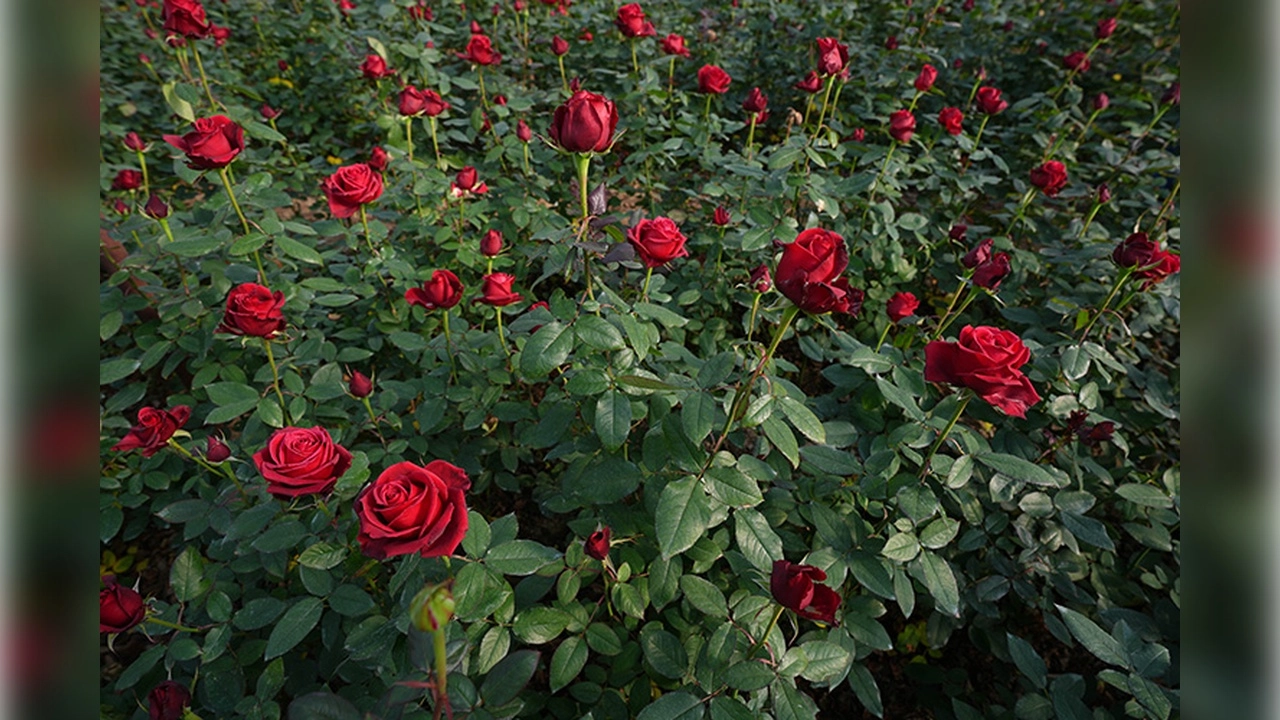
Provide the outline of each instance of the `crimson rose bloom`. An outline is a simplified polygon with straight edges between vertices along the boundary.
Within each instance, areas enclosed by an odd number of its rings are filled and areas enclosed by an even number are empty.
[[[142,175],[140,171],[131,169],[121,169],[112,181],[112,190],[119,190],[130,191],[138,189],[142,183]]]
[[[929,91],[933,86],[936,81],[938,73],[935,67],[930,64],[924,64],[914,82],[914,86],[919,92],[924,93]]]
[[[408,462],[401,462],[386,469],[358,495],[354,502],[354,509],[360,524],[358,540],[365,555],[377,559],[416,553],[424,557],[446,556],[453,553],[467,532],[468,522],[465,494],[470,487],[469,479],[462,469],[442,460],[435,460],[424,468]]]
[[[1095,37],[1100,40],[1109,38],[1116,30],[1118,23],[1118,19],[1113,17],[1103,19],[1098,21],[1095,31]]]
[[[215,40],[215,47],[222,47],[230,37],[231,33],[230,29],[226,27],[211,25],[211,34]]]
[[[127,148],[136,152],[143,152],[147,149],[147,145],[136,132],[128,132],[125,137],[124,144]]]
[[[973,278],[974,284],[994,292],[998,290],[1001,282],[1011,270],[1010,257],[1007,252],[997,252],[988,260],[978,265],[974,271]]]
[[[400,115],[408,117],[420,116],[425,112],[427,100],[423,91],[418,89],[411,84],[405,86],[400,92],[398,96],[398,110]]]
[[[1045,195],[1051,198],[1056,197],[1068,182],[1067,172],[1064,164],[1055,160],[1051,160],[1030,171],[1030,181],[1033,185],[1042,190]]]
[[[494,229],[490,229],[482,238],[480,244],[480,250],[482,254],[488,257],[495,257],[501,253],[503,246],[503,236],[500,230]]]
[[[899,46],[899,42],[896,36],[889,36],[886,40],[884,45],[887,50],[896,50]]]
[[[264,448],[253,455],[253,461],[268,484],[268,491],[276,497],[291,498],[309,494],[323,494],[329,492],[344,473],[350,468],[352,456],[346,449],[334,443],[328,432],[323,428],[285,427],[274,432]]]
[[[227,117],[220,114],[205,118],[198,118],[194,123],[194,129],[181,136],[173,135],[163,135],[164,141],[187,154],[187,166],[197,170],[218,169],[228,166],[244,148],[243,128]]]
[[[611,527],[605,526],[592,533],[584,543],[584,550],[587,555],[595,559],[603,562],[608,556],[610,548],[611,536]]]
[[[718,226],[727,226],[730,222],[731,218],[728,210],[722,206],[717,206],[714,211],[713,216],[713,223]]]
[[[569,44],[562,38],[558,35],[553,36],[551,45],[553,54],[557,56],[563,56],[569,52]]]
[[[389,161],[389,157],[385,150],[379,146],[375,146],[371,152],[369,160],[367,164],[373,169],[380,173],[385,171]]]
[[[1146,290],[1173,274],[1180,271],[1180,256],[1161,249],[1158,244],[1149,240],[1147,233],[1134,233],[1118,245],[1113,252],[1112,259],[1119,266],[1129,268],[1137,268],[1133,276],[1144,281],[1141,289]]]
[[[646,21],[644,12],[638,3],[630,3],[620,7],[617,12],[615,23],[622,34],[629,38],[636,38],[656,35],[656,31],[652,23]]]
[[[860,310],[863,298],[862,291],[848,287],[848,278],[841,276],[848,264],[848,252],[843,237],[833,232],[818,228],[810,228],[800,233],[794,242],[783,246],[782,256],[774,273],[779,291],[805,312],[816,314],[835,312],[855,314]]]
[[[727,72],[717,66],[708,64],[701,67],[697,73],[698,91],[704,94],[722,94],[727,91],[732,79]]]
[[[909,143],[912,137],[916,127],[916,121],[914,115],[908,110],[899,110],[892,113],[890,117],[890,135],[897,141],[901,143]]]
[[[614,103],[603,96],[579,89],[568,101],[556,108],[550,130],[551,139],[562,149],[574,153],[605,152],[611,146],[618,119],[618,114]]]
[[[767,107],[767,98],[761,91],[759,87],[753,87],[748,95],[744,100],[742,104],[743,109],[749,113],[762,113]]]
[[[358,371],[352,371],[350,376],[348,389],[351,395],[356,398],[361,399],[370,395],[374,389],[370,378]]]
[[[104,578],[107,587],[100,591],[100,633],[118,633],[123,632],[142,622],[146,615],[146,604],[141,595],[133,589],[118,584],[111,575]]]
[[[689,256],[685,246],[686,238],[672,220],[666,217],[657,217],[653,219],[642,219],[627,232],[627,238],[634,247],[639,258],[646,267],[653,268],[659,267],[676,258]]]
[[[405,298],[410,305],[419,305],[428,310],[453,308],[460,301],[464,288],[458,277],[452,272],[446,269],[438,269],[433,272],[432,277],[419,288],[411,288],[405,292]]]
[[[817,39],[818,56],[817,71],[824,76],[830,76],[840,74],[845,68],[848,63],[848,50],[847,45],[838,42],[835,38],[825,37]]]
[[[828,623],[835,623],[835,614],[841,602],[839,594],[829,587],[818,583],[828,578],[826,573],[819,568],[808,565],[792,563],[785,560],[776,560],[773,565],[770,581],[771,592],[776,602],[805,618]]]
[[[979,109],[984,113],[988,115],[995,115],[1004,111],[1009,106],[1008,102],[1002,99],[1001,91],[996,88],[983,86],[977,91],[976,98],[976,102]]]
[[[498,307],[503,307],[523,300],[521,295],[513,291],[512,287],[516,278],[511,274],[499,272],[483,276],[482,297],[474,299],[473,304],[480,303]]]
[[[218,463],[222,462],[228,459],[232,454],[230,448],[218,438],[210,434],[207,438],[205,457],[209,462]]]
[[[176,431],[185,425],[191,414],[191,407],[180,405],[168,410],[146,407],[138,411],[137,422],[122,439],[111,449],[119,451],[126,451],[140,448],[144,457],[151,457],[164,447]]]
[[[816,71],[810,71],[804,78],[793,85],[796,89],[812,94],[819,92],[822,88],[822,81]]]
[[[663,52],[668,55],[679,55],[687,58],[691,56],[690,50],[686,47],[684,37],[678,34],[669,34],[659,43]]]
[[[938,118],[939,122],[949,134],[958,135],[963,131],[962,124],[964,116],[961,110],[955,107],[945,107],[940,112]]]
[[[1029,380],[1019,369],[1029,360],[1029,351],[1015,333],[988,326],[965,326],[961,331],[957,342],[933,341],[926,345],[925,380],[967,387],[973,390],[983,399],[1007,415],[1024,419],[1026,409],[1040,401],[1040,397]]]
[[[1076,51],[1066,55],[1063,60],[1063,65],[1067,68],[1075,71],[1078,73],[1083,73],[1089,70],[1091,66],[1091,62],[1085,52],[1081,51]]]
[[[517,138],[524,143],[529,143],[532,138],[532,131],[529,125],[522,119],[517,121],[516,132]]]
[[[477,65],[485,66],[490,65],[497,66],[501,60],[501,55],[493,50],[490,37],[482,34],[476,34],[471,36],[466,48],[466,53],[458,53],[458,57]]]
[[[389,68],[386,62],[381,56],[374,54],[368,54],[360,67],[364,77],[371,80],[376,80],[393,75],[394,71]]]
[[[284,329],[285,323],[282,312],[282,307],[285,302],[284,294],[280,291],[273,292],[264,286],[254,283],[243,283],[233,288],[228,295],[223,319],[217,330],[221,332],[267,338]]]
[[[331,212],[335,218],[347,218],[355,214],[361,206],[377,200],[383,192],[383,183],[381,174],[364,162],[339,168],[322,182],[322,188],[328,200]]]
[[[961,258],[961,263],[965,268],[974,269],[984,263],[989,262],[993,252],[994,239],[989,238],[980,242]],[[956,240],[962,239],[967,231],[967,226],[959,225],[952,229],[952,238]],[[963,228],[958,237],[957,238],[956,228]]]
[[[886,310],[889,317],[894,324],[898,323],[902,320],[913,315],[919,305],[917,298],[911,292],[898,292],[891,297],[886,306]]]
[[[965,239],[967,235],[968,227],[962,224],[958,224],[951,227],[948,233],[950,239],[958,242]]]
[[[172,680],[164,680],[148,693],[148,714],[149,720],[182,720],[185,707],[189,706],[191,699],[191,694],[187,687]]]
[[[147,216],[157,220],[163,219],[168,217],[170,213],[170,209],[169,205],[156,195],[151,194],[144,206],[144,212]]]
[[[1109,96],[1105,93],[1099,93],[1093,100],[1093,107],[1095,111],[1101,111],[1107,109],[1110,103]]]
[[[164,0],[163,9],[163,28],[166,33],[180,35],[195,39],[207,37],[212,31],[212,27],[207,18],[202,3],[197,0]]]
[[[761,294],[767,293],[773,288],[773,283],[770,271],[767,265],[761,264],[752,271],[749,277],[749,282],[756,293]]]

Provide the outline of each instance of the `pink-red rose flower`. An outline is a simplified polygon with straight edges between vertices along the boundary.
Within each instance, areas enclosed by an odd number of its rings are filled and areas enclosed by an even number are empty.
[[[890,128],[889,132],[893,139],[901,143],[909,143],[914,133],[916,126],[916,121],[914,116],[910,110],[899,110],[892,113],[890,117]]]
[[[618,114],[614,103],[603,96],[580,89],[568,100],[556,109],[550,129],[551,138],[561,149],[573,153],[604,152],[611,146],[618,120]]]
[[[1018,336],[1009,331],[987,326],[964,326],[956,342],[932,341],[926,346],[925,379],[930,382],[946,383],[971,389],[980,397],[1007,415],[1023,418],[1027,409],[1041,400],[1030,380],[1019,370],[1029,359],[1030,353]]]
[[[769,292],[773,287],[773,280],[768,266],[762,263],[752,271],[749,277],[749,282],[755,292],[759,294],[764,294]]]
[[[167,143],[187,154],[187,167],[200,170],[223,168],[230,164],[245,148],[242,127],[224,115],[215,115],[207,118],[199,118],[194,122],[192,130],[181,136],[164,134],[163,138]]]
[[[1139,232],[1129,236],[1116,247],[1111,257],[1118,266],[1126,268],[1135,268],[1134,277],[1143,281],[1142,289],[1145,290],[1162,281],[1171,275],[1180,271],[1180,256],[1160,248],[1158,244],[1150,240],[1147,234]]]
[[[291,498],[311,494],[323,494],[331,491],[339,478],[350,468],[352,456],[346,449],[334,442],[327,431],[321,427],[306,428],[284,427],[274,432],[264,448],[253,455],[253,460],[261,475],[266,479],[269,492],[276,497]]]
[[[1112,36],[1117,28],[1118,22],[1118,18],[1112,17],[1099,20],[1095,29],[1095,38],[1101,40],[1107,39]]]
[[[373,390],[373,384],[369,377],[358,371],[352,371],[349,380],[348,389],[350,394],[357,399],[362,399],[369,396]]]
[[[819,228],[811,228],[801,232],[794,242],[783,245],[782,256],[774,274],[776,285],[779,291],[803,311],[814,314],[833,312],[855,314],[860,310],[863,298],[862,290],[850,288],[846,277],[842,275],[848,264],[848,251],[843,237],[833,232]]]
[[[848,63],[848,46],[839,42],[835,38],[823,37],[816,40],[818,52],[817,70],[820,75],[827,76],[837,75],[843,72]]]
[[[372,80],[378,80],[390,76],[394,74],[394,70],[390,69],[385,61],[381,56],[374,54],[368,54],[360,67],[363,77]]]
[[[420,287],[411,288],[405,292],[405,298],[410,305],[418,305],[428,310],[451,308],[459,303],[464,289],[460,280],[453,272],[446,269],[437,269],[433,273],[431,278]]]
[[[713,212],[713,223],[718,226],[722,227],[726,226],[730,223],[731,219],[729,211],[722,206],[718,205]]]
[[[469,526],[465,494],[470,488],[469,478],[462,469],[442,460],[435,460],[423,467],[407,462],[398,463],[386,469],[358,495],[354,502],[354,509],[360,524],[358,540],[365,555],[377,559],[417,553],[423,557],[451,556],[461,542]]]
[[[930,64],[924,64],[914,82],[914,86],[918,92],[924,93],[929,91],[935,83],[938,75],[937,69]]]
[[[112,185],[113,190],[131,191],[137,189],[141,186],[143,178],[140,171],[131,169],[122,169],[116,175],[113,180]]]
[[[164,447],[177,430],[183,427],[191,415],[191,407],[180,405],[168,410],[149,407],[142,408],[138,411],[137,422],[128,432],[112,449],[118,451],[141,449],[143,457],[151,457]]]
[[[485,66],[497,66],[501,60],[501,55],[493,50],[491,40],[488,36],[481,34],[476,34],[471,36],[464,53],[458,53],[459,57],[476,65]]]
[[[144,620],[146,615],[146,603],[140,594],[132,589],[118,584],[113,576],[106,576],[104,580],[106,587],[100,591],[100,633],[120,633],[132,628]]]
[[[644,12],[638,3],[631,3],[618,7],[615,22],[617,27],[623,35],[629,38],[652,36],[656,34],[654,26],[646,20]]]
[[[277,291],[273,292],[266,287],[256,283],[243,283],[234,287],[228,295],[223,319],[217,331],[250,336],[268,338],[285,328],[285,322],[282,311],[285,300],[283,292]]]
[[[203,38],[209,36],[212,31],[212,26],[207,19],[205,10],[200,0],[164,0],[163,9],[163,28],[165,32],[195,39]]]
[[[381,174],[365,163],[360,163],[341,167],[322,182],[322,189],[327,198],[331,212],[335,218],[348,218],[355,214],[362,206],[378,199],[383,194],[383,183]]]
[[[810,71],[804,78],[792,85],[797,89],[807,93],[812,94],[819,92],[822,88],[823,84],[821,79],[816,71]]]
[[[1066,55],[1063,60],[1063,66],[1078,73],[1087,72],[1091,66],[1091,62],[1087,54],[1082,51],[1076,51]]]
[[[753,87],[744,100],[742,104],[743,109],[749,113],[760,113],[766,110],[768,102],[766,97],[761,91],[759,87]]]
[[[1008,102],[1003,99],[1001,91],[994,87],[985,86],[979,88],[975,97],[978,108],[986,115],[995,115],[1004,111],[1009,106]]]
[[[218,463],[222,462],[231,457],[231,450],[227,445],[214,435],[207,436],[205,456],[209,462]]]
[[[1031,170],[1029,175],[1031,183],[1042,191],[1046,196],[1051,198],[1056,197],[1069,181],[1064,163],[1052,159]]]
[[[570,48],[568,42],[556,34],[552,39],[551,46],[553,54],[557,56],[562,56],[568,53]]]
[[[784,560],[776,560],[773,564],[770,582],[770,590],[776,602],[800,616],[809,619],[829,623],[836,623],[835,614],[841,602],[840,595],[829,586],[819,584],[828,577],[822,569],[813,566],[794,563]]]
[[[627,232],[627,238],[634,247],[639,258],[646,267],[653,268],[662,266],[674,259],[687,256],[686,237],[672,220],[666,217],[658,217],[651,219],[642,219]]]
[[[900,322],[904,319],[913,315],[918,307],[919,303],[916,297],[911,292],[899,292],[894,294],[886,304],[886,311],[892,322],[896,324]]]
[[[939,122],[947,132],[952,135],[958,135],[962,133],[963,129],[962,125],[964,116],[961,110],[955,107],[944,107],[940,112],[938,118]]]
[[[523,299],[521,295],[513,291],[513,286],[516,279],[513,275],[501,272],[486,274],[482,280],[482,296],[473,301],[478,304],[485,304],[496,307],[502,307],[516,303]]]
[[[708,64],[701,67],[697,72],[698,92],[705,94],[722,94],[726,92],[732,80],[728,73],[717,66]]]
[[[371,168],[381,173],[385,171],[388,165],[389,157],[385,150],[379,146],[375,146],[371,152],[368,164]]]
[[[687,48],[685,38],[681,35],[672,33],[663,38],[660,44],[662,52],[667,55],[679,55],[687,58],[691,56],[691,51]]]

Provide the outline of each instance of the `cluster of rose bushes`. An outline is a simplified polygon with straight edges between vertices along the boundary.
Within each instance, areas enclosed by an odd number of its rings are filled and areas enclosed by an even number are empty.
[[[886,675],[869,670],[876,656],[914,646],[913,631],[938,651],[969,621],[972,646],[1018,668],[1023,685],[999,693],[969,684],[944,704],[956,716],[1081,717],[1121,706],[1085,685],[1079,661],[1045,674],[1045,638],[1075,643],[1112,668],[1099,674],[1135,715],[1166,718],[1176,704],[1176,672],[1159,629],[1170,610],[1112,570],[1121,561],[1154,593],[1176,584],[1176,444],[1151,417],[1170,418],[1165,379],[1130,369],[1176,342],[1176,254],[1156,237],[1176,237],[1176,187],[1156,198],[1130,162],[1164,163],[1168,148],[1136,152],[1179,98],[1176,83],[1154,101],[1149,125],[1125,120],[1129,154],[1089,133],[1112,99],[1075,86],[1121,25],[1115,16],[1092,18],[1094,45],[1063,57],[1064,75],[1020,109],[980,70],[964,103],[941,89],[937,66],[906,57],[904,92],[875,97],[839,36],[815,35],[799,81],[745,91],[741,121],[712,116],[713,100],[737,85],[723,61],[705,63],[676,91],[676,63],[702,49],[669,32],[642,66],[637,48],[659,32],[639,4],[494,5],[490,33],[466,4],[382,3],[376,10],[343,0],[280,31],[336,41],[369,102],[358,133],[385,134],[326,162],[298,162],[287,122],[303,105],[237,105],[231,78],[266,60],[265,9],[221,10],[251,24],[218,26],[198,0],[143,1],[126,11],[165,45],[171,80],[143,91],[164,100],[147,121],[167,127],[170,110],[191,124],[184,133],[122,133],[136,168],[112,169],[105,231],[133,234],[104,280],[104,544],[145,541],[160,526],[183,526],[175,547],[154,549],[170,564],[167,586],[147,592],[104,563],[100,626],[109,652],[137,627],[158,641],[102,687],[114,717],[147,703],[150,717],[348,717],[533,715],[663,718],[816,716],[823,688],[847,687],[860,705],[881,716]],[[1010,163],[989,148],[1012,131],[987,126],[1016,112],[1050,114],[1012,204],[992,203],[985,190]],[[898,17],[921,54],[959,12],[980,16],[973,1]],[[1040,311],[1072,262],[1108,285],[1057,313]],[[256,30],[256,51],[210,78],[200,43],[227,50]],[[566,73],[565,58],[586,51],[621,64],[617,82]],[[1129,190],[1119,237],[1095,221],[1119,181]],[[579,16],[611,19],[624,42],[608,52],[603,29],[568,34]],[[1038,654],[1026,624],[993,631],[1017,602],[1037,613]],[[926,143],[916,117],[922,99],[947,96]],[[1037,208],[1070,191],[1075,160],[1096,186],[1049,210]],[[733,3],[725,34],[767,12]],[[172,179],[146,164],[163,147],[175,149]],[[426,120],[432,154],[415,159],[414,125]],[[777,91],[795,91],[805,109],[769,107]],[[1106,522],[1086,515],[1100,496],[1117,498]],[[904,625],[894,638],[882,627],[891,600]],[[670,152],[664,179],[654,185],[655,148]],[[323,196],[329,221],[293,202]],[[791,21],[834,22],[801,3]],[[215,426],[188,448],[193,416]],[[532,497],[539,509],[504,516],[499,510]],[[1121,527],[1142,551],[1114,542],[1106,525]],[[374,53],[353,55],[345,40],[366,38]],[[1083,612],[1110,609],[1106,630]],[[896,34],[874,52],[903,52]],[[610,195],[639,210],[609,212]],[[546,515],[553,527],[520,537]],[[1060,94],[1080,106],[1053,112]],[[125,430],[119,413],[141,405]],[[786,610],[814,624],[780,622]],[[437,33],[458,50],[436,51]]]

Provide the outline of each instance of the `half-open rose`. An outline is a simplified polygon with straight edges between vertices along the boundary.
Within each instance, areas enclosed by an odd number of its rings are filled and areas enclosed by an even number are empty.
[[[1025,416],[1025,410],[1041,400],[1032,383],[1019,369],[1029,360],[1030,353],[1018,336],[1009,331],[987,326],[964,326],[956,342],[934,341],[927,345],[924,377],[927,381],[946,383],[972,389],[983,399],[1005,414],[1021,418]]]
[[[804,311],[814,314],[836,312],[856,314],[860,310],[863,298],[863,291],[850,288],[846,277],[841,276],[848,264],[849,255],[843,237],[833,232],[818,228],[811,228],[800,233],[794,242],[783,246],[783,254],[774,274],[776,287],[784,295]]]

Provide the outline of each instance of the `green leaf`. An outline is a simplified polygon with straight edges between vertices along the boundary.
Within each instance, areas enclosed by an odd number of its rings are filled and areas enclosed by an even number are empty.
[[[704,707],[698,698],[686,692],[670,692],[663,695],[657,700],[646,707],[638,714],[637,720],[700,720],[704,714]]]
[[[689,320],[664,307],[646,302],[638,302],[633,307],[636,315],[644,319],[655,320],[667,328],[678,328],[686,325]]]
[[[667,559],[690,548],[707,530],[711,518],[708,498],[695,477],[689,477],[669,484],[662,491],[656,510],[655,529],[662,556]]]
[[[712,467],[707,472],[709,490],[712,496],[721,502],[732,507],[749,507],[757,505],[764,501],[757,481],[749,477],[734,467]]]
[[[907,573],[900,567],[895,567],[893,575],[893,594],[904,617],[909,619],[915,607],[916,599],[915,586]]]
[[[566,361],[573,347],[573,333],[565,326],[557,321],[552,321],[541,328],[528,340],[520,354],[520,371],[528,380],[539,380]]]
[[[553,694],[565,687],[577,677],[585,665],[589,654],[588,647],[581,636],[572,636],[565,639],[556,650],[552,657],[550,668],[550,689]]]
[[[983,464],[996,471],[1016,480],[1020,480],[1034,485],[1056,487],[1060,483],[1042,467],[1022,458],[1006,454],[986,452],[975,454],[975,459]]]
[[[1055,604],[1072,635],[1091,653],[1099,659],[1111,665],[1129,668],[1129,659],[1119,642],[1109,635],[1100,627],[1086,616],[1063,606]]]
[[[278,236],[273,239],[274,247],[288,256],[303,262],[318,265],[323,265],[323,258],[316,250],[300,242],[284,236]]]
[[[273,622],[279,617],[286,607],[285,603],[277,598],[269,597],[261,597],[249,601],[234,615],[233,624],[237,629],[246,630],[254,630],[265,627]]]
[[[614,630],[604,623],[597,622],[591,624],[586,631],[586,641],[590,648],[603,655],[612,657],[621,653],[623,646]]]
[[[162,93],[165,100],[174,114],[190,123],[194,123],[196,118],[192,104],[189,102],[180,98],[175,91],[178,84],[177,81],[171,81],[162,85]]]
[[[1064,347],[1061,356],[1061,368],[1064,375],[1071,380],[1078,380],[1087,375],[1091,360],[1090,356],[1078,346],[1072,346]]]
[[[696,609],[713,618],[728,618],[728,611],[726,600],[722,591],[710,582],[696,575],[682,575],[679,580],[679,585],[685,597]]]
[[[914,397],[907,391],[885,378],[876,376],[875,381],[883,397],[888,401],[904,410],[907,416],[912,419],[918,421],[924,421],[924,414],[919,408]]]
[[[206,237],[197,239],[179,240],[163,245],[165,251],[181,257],[201,257],[208,254],[222,246],[223,242],[219,237]]]
[[[678,679],[684,675],[688,662],[688,657],[684,648],[675,635],[661,628],[659,623],[650,623],[641,630],[639,639],[645,658],[657,673],[671,679]]]
[[[926,226],[928,222],[926,217],[920,214],[914,213],[905,213],[899,216],[897,222],[898,226],[904,229],[914,231],[922,229]]]
[[[762,572],[769,573],[775,560],[783,559],[783,548],[782,541],[762,514],[753,509],[740,509],[735,511],[735,539],[740,550],[750,563]]]
[[[1157,487],[1149,485],[1132,483],[1120,485],[1116,490],[1117,494],[1133,503],[1147,507],[1164,508],[1169,508],[1173,506],[1173,501],[1164,491]]]
[[[532,650],[524,649],[510,654],[490,670],[479,690],[480,696],[488,707],[499,707],[513,700],[529,682],[537,668],[541,653]]]
[[[307,597],[298,601],[288,609],[273,629],[268,639],[263,659],[269,660],[282,655],[290,650],[305,638],[319,621],[323,612],[323,600],[313,597]]]
[[[320,570],[327,570],[337,566],[346,558],[348,552],[347,548],[336,546],[326,542],[317,542],[305,549],[299,556],[298,561],[302,566]]]
[[[841,675],[848,667],[852,657],[848,650],[832,642],[821,640],[807,642],[800,646],[804,651],[808,659],[807,663],[800,676],[812,682],[825,682]]]
[[[883,627],[875,618],[869,617],[858,612],[850,612],[845,615],[846,626],[849,632],[858,642],[879,650],[890,650],[894,647],[892,641]]]
[[[520,612],[516,617],[512,626],[513,633],[523,641],[529,644],[543,644],[554,640],[567,626],[572,618],[564,611],[543,605],[534,605]]]
[[[115,684],[116,691],[120,692],[133,686],[147,673],[153,668],[166,653],[167,646],[162,643],[151,647],[141,653],[135,661],[121,673]]]
[[[268,236],[262,233],[252,233],[234,241],[228,251],[229,255],[236,257],[244,256],[258,250],[266,244]]]
[[[289,705],[287,713],[287,720],[361,720],[362,716],[358,709],[344,698],[326,691],[318,691],[301,696],[293,700]]]
[[[960,522],[951,518],[943,517],[930,522],[920,533],[920,544],[929,549],[939,549],[950,543],[956,536],[960,527]]]
[[[413,332],[403,331],[395,331],[388,334],[388,337],[395,346],[406,352],[416,352],[424,350],[428,347],[428,342],[421,334]]]
[[[212,586],[212,579],[205,579],[205,565],[203,559],[195,546],[187,546],[179,556],[174,560],[170,573],[170,581],[176,600],[184,603],[192,601],[201,595]]]
[[[818,709],[812,698],[807,694],[799,691],[793,682],[780,679],[772,685],[774,716],[776,720],[813,720],[817,717]]]
[[[681,390],[684,388],[655,379],[637,375],[629,374],[617,376],[616,380],[620,384],[641,389],[667,391]]]
[[[484,563],[494,570],[504,575],[527,576],[562,558],[559,551],[531,540],[519,539],[500,544],[490,549],[484,558]]]
[[[943,558],[929,551],[923,551],[919,557],[925,585],[935,600],[937,611],[959,618],[959,592],[954,574],[948,562]]]
[[[584,314],[574,321],[573,328],[578,338],[588,345],[598,349],[611,351],[624,349],[625,345],[621,332],[607,320],[597,316]]]
[[[848,558],[848,564],[857,582],[875,594],[886,599],[894,597],[894,591],[890,574],[880,559],[867,552],[859,550],[851,552]]]
[[[276,523],[252,542],[252,547],[261,552],[275,552],[290,549],[308,534],[306,527],[297,520],[289,519]]]
[[[135,372],[140,367],[140,360],[133,358],[116,358],[101,362],[99,374],[100,385],[107,385],[121,380]]]
[[[220,406],[247,404],[252,403],[255,407],[260,397],[259,390],[242,383],[230,382],[220,382],[206,386],[205,390],[209,398],[215,405]]]
[[[1010,654],[1016,666],[1033,684],[1038,689],[1042,689],[1046,686],[1047,678],[1047,670],[1045,662],[1028,642],[1017,636],[1006,633],[1007,642]]]
[[[761,423],[761,427],[769,440],[790,463],[794,468],[799,466],[799,449],[795,436],[787,426],[776,416],[770,416]]]
[[[856,663],[851,670],[848,679],[848,683],[855,693],[860,703],[869,711],[877,717],[883,718],[883,708],[880,691],[874,678],[866,667],[860,663]]]
[[[880,554],[892,560],[905,563],[915,558],[920,551],[919,541],[913,532],[895,534],[889,538]]]
[[[1172,705],[1165,692],[1160,686],[1136,674],[1129,674],[1128,679],[1129,687],[1135,698],[1159,720],[1167,720],[1172,710]]]
[[[779,406],[795,428],[811,441],[818,444],[826,443],[826,436],[825,429],[818,417],[803,403],[791,397],[783,397],[778,399]]]
[[[855,349],[840,360],[843,364],[859,368],[872,375],[888,372],[893,369],[894,363],[888,357],[878,353],[866,345]]]
[[[715,419],[716,403],[710,395],[704,392],[695,392],[688,395],[682,402],[681,417],[682,426],[688,439],[695,444],[700,444],[712,431]]]
[[[1068,512],[1063,512],[1058,516],[1064,527],[1080,540],[1094,546],[1105,550],[1114,551],[1115,547],[1104,524],[1097,519]]]
[[[735,690],[750,692],[764,688],[778,678],[774,670],[760,661],[743,661],[735,664],[726,669],[722,677],[722,681]]]
[[[626,442],[632,420],[632,411],[629,397],[617,390],[609,390],[597,401],[595,415],[595,430],[605,448],[611,452],[616,451]]]

